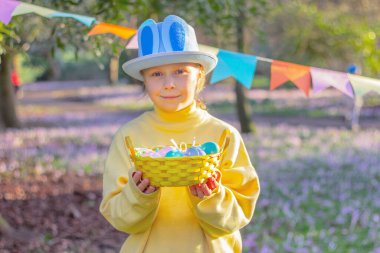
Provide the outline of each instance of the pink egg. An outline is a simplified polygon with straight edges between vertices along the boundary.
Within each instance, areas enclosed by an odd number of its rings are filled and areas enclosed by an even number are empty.
[[[157,152],[152,152],[150,156],[150,157],[155,158],[163,157]]]
[[[151,150],[146,152],[140,155],[143,157],[151,157],[154,153],[155,155],[155,152]]]
[[[143,153],[139,155],[142,157],[146,157],[150,156],[149,153]]]

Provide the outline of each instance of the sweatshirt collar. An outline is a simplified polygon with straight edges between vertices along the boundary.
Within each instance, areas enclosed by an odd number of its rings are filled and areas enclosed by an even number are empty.
[[[196,103],[194,101],[192,104],[181,110],[174,112],[167,112],[162,110],[157,107],[153,108],[155,113],[157,118],[165,122],[184,122],[192,119],[197,117],[198,112],[197,111]]]
[[[167,132],[167,131],[171,132],[176,133],[187,131],[196,127],[202,124],[206,119],[207,111],[201,109],[196,106],[196,102],[187,107],[179,111],[173,112],[166,112],[160,109],[155,107],[153,111],[148,112],[145,116],[146,116],[150,126],[159,130]]]

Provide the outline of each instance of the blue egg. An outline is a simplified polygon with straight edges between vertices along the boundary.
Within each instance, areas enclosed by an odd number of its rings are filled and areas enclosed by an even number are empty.
[[[184,152],[184,156],[202,156],[206,154],[200,147],[199,147],[194,146],[189,148]]]
[[[166,157],[181,157],[183,156],[182,152],[181,152],[178,150],[172,150],[168,152],[167,152],[165,156]]]
[[[213,154],[218,153],[220,149],[219,148],[218,144],[214,142],[206,142],[202,144],[201,147],[206,154]]]

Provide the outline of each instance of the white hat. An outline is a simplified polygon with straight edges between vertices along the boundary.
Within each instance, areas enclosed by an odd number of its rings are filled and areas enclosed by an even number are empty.
[[[176,63],[182,63],[186,62],[193,63],[197,63],[202,65],[206,74],[216,67],[217,62],[217,58],[215,55],[200,51],[199,50],[197,41],[194,29],[178,16],[172,15],[168,15],[162,23],[157,23],[153,20],[149,19],[142,23],[138,30],[138,43],[139,47],[138,52],[138,57],[126,62],[122,66],[123,70],[129,75],[136,79],[143,81],[143,78],[140,72],[141,70],[161,65]]]

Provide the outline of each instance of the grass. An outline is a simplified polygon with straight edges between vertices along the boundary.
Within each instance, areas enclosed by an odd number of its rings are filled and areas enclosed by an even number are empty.
[[[376,155],[376,150],[380,147],[379,134],[367,133],[366,139],[361,133],[357,136],[352,132],[344,130],[330,130],[311,131],[305,128],[294,130],[277,128],[259,129],[257,136],[246,136],[246,146],[252,155],[252,159],[260,177],[261,187],[261,195],[259,199],[252,223],[243,229],[245,248],[244,252],[310,252],[378,252],[380,245],[377,239],[380,235],[380,201],[375,201],[380,192],[377,186],[380,181],[380,174],[377,167],[380,162]],[[282,133],[282,139],[278,140]],[[364,144],[368,141],[369,145]]]
[[[264,99],[261,103],[251,99],[249,99],[248,102],[251,109],[252,113],[256,115],[285,117],[290,116],[300,116],[312,118],[330,117],[336,115],[330,115],[332,114],[322,108],[308,109],[304,108],[300,108],[289,106],[285,106],[279,107],[276,105],[274,100]],[[207,107],[212,111],[220,113],[235,113],[236,109],[235,104],[229,101],[225,101],[221,102],[218,102],[207,104]]]
[[[368,165],[362,173],[359,168],[366,160],[371,161],[375,155],[366,149],[366,139],[360,135],[370,136],[370,140],[374,140],[370,146],[374,150],[379,147],[379,134],[362,132],[357,136],[349,131],[339,130],[320,130],[315,132],[305,128],[298,129],[269,127],[264,129],[259,126],[257,135],[245,136],[245,142],[259,173],[262,186],[262,191],[252,224],[243,230],[246,245],[251,235],[255,235],[254,246],[246,246],[244,252],[262,252],[265,248],[269,252],[370,252],[377,247],[376,239],[380,234],[376,214],[379,207],[371,203],[378,195],[378,190],[372,187],[380,182],[380,177],[378,172],[371,174]],[[74,149],[94,142],[99,143],[102,148],[101,159],[104,157],[109,140],[94,139],[95,134],[90,134],[87,140],[78,130],[78,134],[68,136],[64,133],[55,138],[62,148],[69,146],[64,143],[70,143]],[[92,159],[86,158],[81,168],[88,173],[99,170],[99,164],[87,163]],[[61,168],[61,156],[54,156],[53,167]],[[354,145],[354,141],[363,141],[363,145]],[[83,156],[87,156],[87,152],[77,152]],[[78,167],[73,163],[71,169]],[[106,134],[110,139],[111,133]],[[259,152],[268,152],[263,155]],[[330,153],[334,158],[329,158]],[[75,162],[76,156],[72,156]]]
[[[123,110],[131,112],[136,111],[149,110],[153,109],[153,107],[151,103],[147,102],[136,102],[134,103],[115,104],[112,104],[102,103],[101,106],[106,109],[117,110]]]
[[[274,101],[269,99],[264,99],[261,103],[254,100],[249,100],[249,104],[251,107],[253,113],[257,115],[276,116],[286,117],[287,116],[301,116],[313,118],[317,118],[324,117],[333,116],[321,108],[313,109],[314,110],[293,107],[287,106],[281,107],[277,107]],[[135,111],[148,110],[152,109],[152,103],[145,101],[135,103],[123,103],[115,104],[101,103],[104,108],[115,110],[122,110]],[[235,104],[229,101],[224,101],[222,102],[207,103],[207,106],[210,111],[220,113],[235,113],[236,109]]]
[[[294,252],[298,253],[309,252],[313,253],[328,252],[379,252],[380,248],[380,200],[380,176],[379,165],[380,133],[378,129],[360,130],[356,132],[335,128],[321,128],[311,129],[306,126],[296,126],[278,125],[268,126],[256,125],[256,134],[243,135],[244,142],[259,176],[261,185],[261,193],[252,222],[243,229],[244,252]],[[41,173],[57,170],[66,171],[82,171],[89,174],[102,172],[108,149],[114,134],[120,126],[119,115],[115,114],[115,118],[106,120],[100,116],[91,126],[74,125],[69,127],[16,129],[1,133],[0,138],[5,143],[0,151],[0,177],[22,176],[33,171]],[[301,103],[290,106],[278,106],[275,100],[265,99],[260,101],[249,100],[254,114],[287,116],[324,117],[332,115],[322,108],[307,109]],[[150,104],[145,101],[137,102],[128,98],[112,97],[108,100],[96,101],[96,105],[135,111],[149,108]],[[209,109],[219,113],[235,113],[235,105],[231,102],[208,103]],[[34,110],[27,109],[29,114],[40,115],[42,106]],[[377,97],[367,100],[375,106]],[[46,242],[50,241],[50,236],[46,235]]]
[[[42,105],[32,105],[20,104],[18,110],[24,114],[25,115],[29,115],[40,116],[44,115],[49,114],[59,113],[62,109],[57,107]]]

